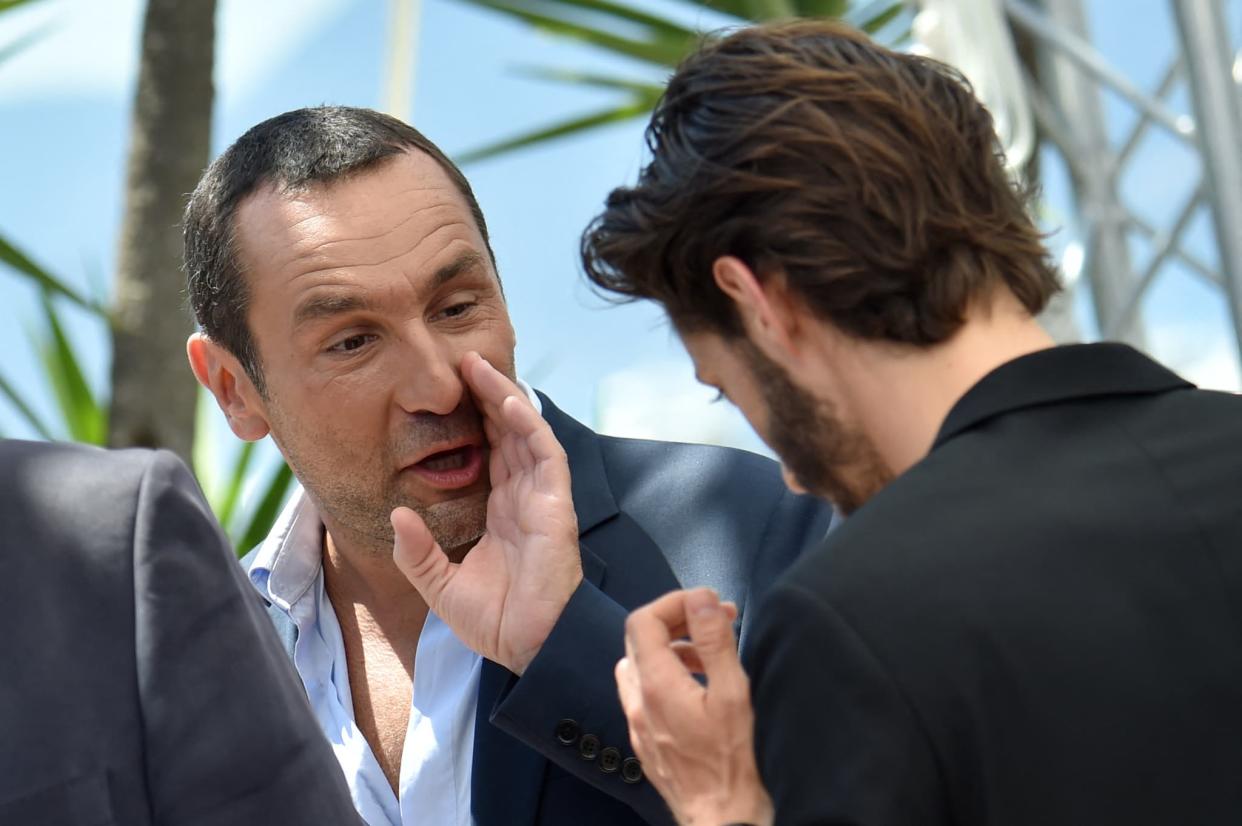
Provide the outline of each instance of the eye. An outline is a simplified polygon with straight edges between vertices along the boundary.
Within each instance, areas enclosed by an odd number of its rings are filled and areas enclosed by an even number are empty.
[[[354,334],[334,344],[328,348],[328,352],[339,353],[349,353],[357,350],[365,346],[377,337],[372,334]]]
[[[461,302],[450,306],[441,311],[439,315],[444,318],[457,318],[467,313],[476,306],[475,302]]]

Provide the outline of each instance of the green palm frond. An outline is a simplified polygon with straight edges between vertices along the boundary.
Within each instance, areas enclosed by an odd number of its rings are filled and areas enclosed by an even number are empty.
[[[218,501],[212,504],[219,522],[225,526],[231,526],[234,520],[237,507],[241,499],[241,495],[248,478],[257,443],[253,442],[244,442],[237,455],[227,481],[219,492]]]
[[[18,7],[30,4],[34,2],[38,2],[38,0],[0,0],[0,13],[12,10]]]
[[[698,40],[699,34],[662,19],[657,26],[639,21],[623,7],[617,6],[618,11],[609,11],[599,7],[613,5],[594,0],[463,0],[521,20],[546,33],[600,47],[611,53],[666,67],[674,67]],[[615,32],[633,30],[632,36],[624,36]]]
[[[20,416],[41,438],[49,441],[55,439],[56,435],[36,413],[28,402],[7,379],[0,375],[0,396],[7,400]]]
[[[896,19],[907,9],[904,3],[895,3],[890,0],[878,0],[880,1],[861,5],[847,13],[840,16],[843,20],[870,35],[877,35],[883,28]],[[892,39],[893,42],[904,40],[906,35],[904,34]]]
[[[13,244],[0,235],[0,262],[7,265],[45,291],[64,297],[81,307],[102,318],[107,318],[107,310],[100,304],[84,296],[37,264]]]
[[[286,463],[281,461],[277,467],[271,472],[264,486],[258,503],[246,522],[230,532],[237,554],[241,556],[262,542],[271,529],[289,493],[294,481],[292,472]]]
[[[44,328],[43,336],[35,339],[33,343],[42,356],[45,372],[51,384],[68,437],[74,441],[102,445],[107,441],[107,407],[100,403],[88,384],[78,356],[70,343],[49,291],[44,290],[41,299]]]
[[[0,375],[0,395],[41,438],[49,440],[66,439],[97,445],[104,444],[107,432],[107,409],[89,386],[78,355],[65,332],[65,325],[54,299],[57,294],[46,288],[40,293],[41,324],[31,327],[27,331],[32,347],[38,355],[56,407],[56,420],[39,416],[27,397],[6,378]]]
[[[658,16],[618,0],[462,0],[468,3],[509,16],[562,40],[590,44],[612,54],[637,61],[636,71],[665,74],[696,48],[704,33],[667,18]],[[658,100],[663,87],[648,80],[544,68],[533,70],[528,67],[517,71],[556,83],[629,92],[629,99],[619,105],[542,127],[461,154],[458,159],[463,164],[595,129],[604,125],[647,115]],[[687,0],[679,5],[686,10],[700,9],[736,19],[737,24],[795,17],[839,17],[873,35],[899,16],[905,5],[899,0],[874,0],[865,3],[846,0]]]
[[[631,79],[610,75],[534,66],[517,66],[512,73],[536,79],[611,90],[624,91],[645,99],[653,106],[663,91],[663,85],[649,81]]]
[[[45,36],[51,27],[46,26],[21,36],[5,44],[0,46],[0,64],[4,63]]]
[[[0,45],[0,64],[2,64],[46,35],[52,27],[47,25],[22,35],[4,45]],[[39,0],[0,0],[0,13],[6,12]]]
[[[545,127],[458,155],[457,160],[463,165],[499,155],[522,147],[539,144],[558,138],[590,130],[608,124],[616,123],[641,117],[651,110],[652,102],[644,97],[601,111],[574,118]]]

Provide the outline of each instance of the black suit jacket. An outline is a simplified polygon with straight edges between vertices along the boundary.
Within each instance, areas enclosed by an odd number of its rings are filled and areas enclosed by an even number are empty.
[[[1101,343],[1058,348],[1017,359],[986,376],[950,411],[930,455],[847,519],[820,550],[801,559],[764,600],[747,658],[757,711],[756,727],[762,774],[776,802],[778,824],[864,824],[876,826],[955,824],[1124,826],[1242,823],[1242,397],[1201,391],[1129,347]]]
[[[304,696],[251,589],[245,583],[190,474],[172,454],[137,450],[110,452],[77,446],[0,440],[0,618],[0,664],[0,823],[4,826],[255,826],[359,823],[335,760],[313,721]]]
[[[472,808],[477,826],[613,826],[672,823],[667,807],[641,773],[632,753],[614,679],[614,666],[624,653],[624,621],[629,611],[679,586],[710,585],[738,605],[742,645],[746,643],[752,603],[797,556],[823,539],[831,520],[831,510],[812,498],[789,494],[773,461],[742,451],[715,447],[603,437],[575,421],[541,395],[543,414],[568,454],[585,577],[540,652],[520,679],[495,663],[484,661],[478,698],[472,784]],[[295,627],[279,608],[268,610],[292,657]]]

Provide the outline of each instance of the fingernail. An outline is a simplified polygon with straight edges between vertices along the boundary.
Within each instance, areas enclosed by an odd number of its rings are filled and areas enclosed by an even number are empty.
[[[687,596],[687,602],[690,613],[703,616],[711,614],[719,610],[719,598],[716,592],[710,589],[703,589],[690,592]]]

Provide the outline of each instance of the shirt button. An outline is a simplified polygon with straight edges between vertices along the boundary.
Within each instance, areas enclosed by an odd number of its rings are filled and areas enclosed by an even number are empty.
[[[632,757],[624,760],[621,766],[621,775],[624,782],[631,784],[639,783],[643,778],[643,773],[640,761]]]
[[[555,736],[560,743],[565,746],[571,746],[577,741],[580,729],[578,724],[575,720],[566,718],[561,720],[557,725],[555,729]]]
[[[599,767],[602,772],[609,773],[615,772],[619,769],[621,762],[621,754],[616,748],[608,747],[601,751]]]
[[[582,758],[586,760],[593,760],[599,755],[601,743],[598,737],[592,734],[588,734],[581,737],[579,744],[579,753]]]

